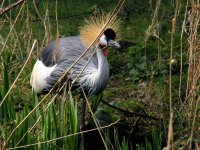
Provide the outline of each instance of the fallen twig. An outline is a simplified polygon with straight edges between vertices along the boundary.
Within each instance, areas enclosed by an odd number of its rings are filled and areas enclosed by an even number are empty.
[[[0,15],[1,15],[8,11],[14,7],[20,4],[26,0],[18,0],[18,1],[12,4],[11,5],[1,9],[0,11]]]
[[[124,115],[129,117],[132,116],[138,116],[143,118],[147,118],[155,120],[159,120],[157,121],[161,120],[159,119],[158,118],[147,115],[146,111],[145,114],[140,114],[132,112],[127,111],[125,110],[112,105],[103,100],[100,101],[102,102],[110,107],[112,107],[112,108],[124,113]],[[143,112],[145,111],[143,110],[142,110]]]

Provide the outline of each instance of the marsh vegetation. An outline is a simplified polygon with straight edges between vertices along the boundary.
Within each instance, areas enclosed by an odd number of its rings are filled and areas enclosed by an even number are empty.
[[[172,0],[163,1],[159,0],[146,0],[142,1],[130,0],[125,1],[117,16],[122,22],[118,39],[121,45],[121,49],[109,49],[110,79],[106,89],[100,94],[88,101],[87,109],[86,124],[83,132],[79,131],[81,97],[76,92],[68,90],[65,95],[49,94],[38,97],[34,95],[30,86],[30,77],[33,66],[43,48],[51,41],[59,37],[78,35],[79,29],[84,23],[84,19],[100,10],[111,13],[117,5],[118,0],[51,0],[34,0],[32,1],[25,1],[0,15],[0,149],[71,149],[75,150],[83,148],[88,149],[136,149],[159,150],[164,148],[169,149],[200,149],[200,46],[199,31],[200,10],[199,1],[195,0],[176,1]],[[0,9],[12,5],[16,0],[2,0],[0,4]],[[66,98],[66,105],[62,105],[62,98]]]

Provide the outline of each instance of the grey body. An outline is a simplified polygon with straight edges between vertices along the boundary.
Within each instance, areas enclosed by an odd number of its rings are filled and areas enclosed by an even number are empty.
[[[46,67],[51,67],[55,65],[56,63],[56,65],[55,69],[51,72],[50,76],[46,78],[46,83],[47,81],[48,86],[43,89],[43,91],[49,91],[63,74],[82,54],[86,49],[84,45],[82,43],[79,36],[75,36],[71,37],[67,37],[61,38],[57,41],[56,40],[48,44],[44,49],[41,54],[40,59]],[[86,91],[90,97],[100,92],[105,88],[109,78],[109,66],[107,60],[107,58],[103,55],[102,51],[103,50],[98,47],[97,51],[82,73],[81,74],[79,78],[79,83],[77,82],[73,85],[77,86],[80,83]],[[91,48],[89,52],[74,66],[70,72],[71,73],[73,72],[72,77],[70,74],[70,81],[72,81],[77,78],[77,77],[80,73],[87,63],[94,49],[95,48]]]

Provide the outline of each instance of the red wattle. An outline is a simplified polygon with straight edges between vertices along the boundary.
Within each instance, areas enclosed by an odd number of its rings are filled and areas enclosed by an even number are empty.
[[[107,49],[105,49],[107,48],[103,49],[103,53],[105,57],[107,57],[108,53]]]

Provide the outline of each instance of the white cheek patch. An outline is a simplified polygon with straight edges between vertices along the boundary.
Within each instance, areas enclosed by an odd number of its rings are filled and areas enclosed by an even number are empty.
[[[105,35],[102,35],[100,38],[100,42],[99,40],[100,45],[105,46],[107,46],[108,43],[107,42]]]

